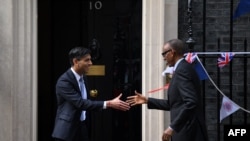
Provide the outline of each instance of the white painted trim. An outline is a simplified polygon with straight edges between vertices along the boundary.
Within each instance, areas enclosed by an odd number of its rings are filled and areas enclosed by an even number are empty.
[[[161,55],[162,49],[164,42],[172,38],[177,38],[178,20],[178,1],[174,0],[143,0],[142,23],[142,94],[148,97],[152,97],[156,98],[163,99],[165,95],[163,90],[153,94],[148,94],[147,91],[155,88],[162,87],[165,81],[161,74],[165,67],[163,59]],[[142,105],[142,141],[161,140],[161,137],[164,130],[169,124],[169,113],[164,111],[156,110],[151,110],[147,109],[147,105]]]

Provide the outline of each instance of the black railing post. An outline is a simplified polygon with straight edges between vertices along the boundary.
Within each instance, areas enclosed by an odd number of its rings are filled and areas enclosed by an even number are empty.
[[[187,30],[188,34],[188,39],[186,41],[187,46],[188,44],[188,48],[189,52],[193,52],[194,51],[194,47],[195,41],[193,38],[192,22],[192,0],[188,0],[188,9],[187,13],[188,17],[188,32]]]

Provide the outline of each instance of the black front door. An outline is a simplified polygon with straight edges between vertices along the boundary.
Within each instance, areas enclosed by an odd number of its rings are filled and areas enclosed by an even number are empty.
[[[69,68],[69,62],[67,56],[70,49],[75,46],[84,46],[92,49],[93,66],[90,73],[88,74],[89,86],[92,95],[89,99],[96,100],[106,100],[111,99],[123,93],[122,99],[125,100],[128,95],[133,95],[135,89],[140,91],[141,87],[141,35],[142,21],[141,17],[142,7],[142,0],[75,0],[67,1],[45,0],[38,0],[38,53],[39,58],[38,73],[39,77],[38,94],[38,141],[47,141],[52,140],[51,135],[54,122],[55,108],[56,110],[54,87],[57,79],[63,72]],[[141,141],[141,106],[132,107],[130,111],[124,112],[110,109],[99,112],[92,112],[89,114],[90,128],[90,134],[92,141],[99,141],[103,140],[108,141]]]

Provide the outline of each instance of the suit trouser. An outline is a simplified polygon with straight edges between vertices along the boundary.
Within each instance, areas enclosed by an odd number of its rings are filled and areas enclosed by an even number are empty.
[[[76,133],[76,135],[73,140],[67,140],[67,141],[86,141],[90,141],[88,136],[88,132],[86,122],[84,121],[82,121],[78,127],[78,129]],[[61,139],[57,139],[56,137],[55,141],[66,141]]]

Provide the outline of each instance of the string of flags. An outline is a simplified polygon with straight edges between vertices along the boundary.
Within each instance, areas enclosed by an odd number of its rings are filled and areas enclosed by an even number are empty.
[[[210,81],[223,97],[221,106],[220,111],[220,122],[225,118],[232,114],[238,110],[240,109],[248,113],[250,113],[250,111],[240,106],[234,102],[223,93],[214,82],[207,72],[206,70],[199,59],[197,55],[196,54],[196,58],[198,62],[201,66],[203,69],[203,70],[207,76]],[[224,60],[227,60],[228,61],[224,66],[229,63],[232,59],[232,58],[228,60],[226,59],[225,58],[225,53],[222,53],[221,57],[220,58],[224,58]],[[228,52],[227,52],[226,54],[232,54]],[[218,58],[218,63],[219,61],[219,60]]]
[[[209,79],[210,81],[223,97],[221,106],[220,111],[220,122],[225,118],[240,109],[248,113],[250,113],[250,111],[240,106],[234,102],[223,93],[214,82],[207,72],[205,68],[202,64],[198,56],[198,54],[220,54],[220,55],[217,60],[218,62],[218,67],[222,68],[223,67],[228,64],[233,59],[234,55],[239,54],[250,54],[250,52],[222,52],[224,53],[218,52],[191,52],[193,53],[188,53],[183,56],[185,56],[185,60],[190,63],[194,63],[194,66],[197,73],[200,79],[201,80],[205,80]],[[153,93],[161,90],[168,89],[169,84],[167,84],[163,87],[159,88],[149,91],[148,93]],[[164,75],[168,73],[171,74],[173,73],[173,67],[167,67],[162,73],[162,75]]]

